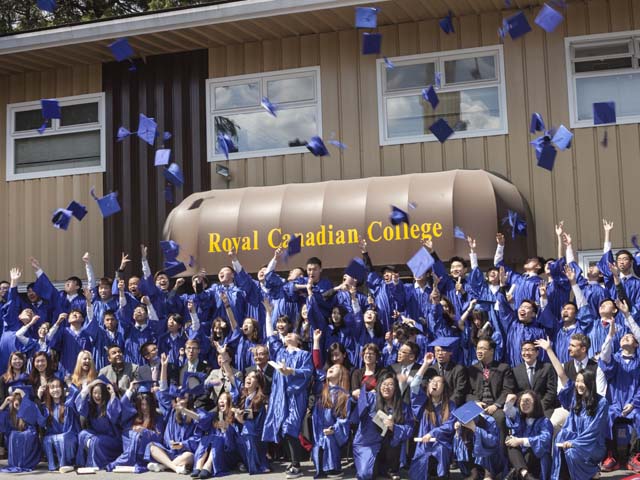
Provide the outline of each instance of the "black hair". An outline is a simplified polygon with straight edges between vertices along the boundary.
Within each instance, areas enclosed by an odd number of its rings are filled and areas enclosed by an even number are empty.
[[[333,365],[332,360],[332,353],[337,350],[343,354],[344,359],[343,366],[350,370],[352,366],[349,359],[349,356],[343,344],[338,342],[334,342],[326,349],[327,355],[325,364],[326,370]]]
[[[537,314],[539,309],[538,305],[537,304],[534,300],[526,298],[521,301],[520,305],[522,305],[522,303],[526,303],[530,304],[535,314]]]
[[[79,277],[75,276],[71,276],[67,278],[67,281],[74,281],[78,287],[79,290],[81,290],[83,285],[82,281]]]
[[[621,249],[623,250],[620,250],[616,253],[615,258],[617,260],[619,256],[624,254],[628,255],[631,260],[633,261],[634,257],[631,252],[625,249]]]
[[[529,389],[522,392],[518,395],[517,404],[518,409],[522,417],[536,419],[544,417],[544,411],[542,403],[540,398],[538,394],[534,391]],[[520,401],[523,395],[528,395],[532,397],[533,401],[533,410],[531,414],[527,415],[523,413],[520,409]]]
[[[380,391],[382,383],[388,379],[392,379],[394,383],[394,395],[391,401],[392,417],[395,424],[404,423],[404,405],[400,391],[399,383],[395,374],[391,371],[387,370],[383,370],[379,375],[377,379],[376,394],[376,411],[380,410],[386,412],[385,400],[384,400]]]
[[[596,374],[590,370],[584,370],[577,375],[582,375],[583,381],[586,387],[586,391],[584,395],[580,395],[576,389],[574,394],[575,396],[575,404],[572,411],[577,415],[579,415],[584,407],[588,416],[592,417],[595,415],[598,405],[600,397],[597,393],[596,384]]]
[[[306,265],[316,265],[322,268],[322,264],[321,260],[317,257],[313,256],[315,257],[311,257],[307,260]]]
[[[420,348],[416,343],[411,341],[408,341],[403,344],[411,349],[415,359],[417,360],[419,358],[420,354]]]
[[[460,262],[463,266],[465,268],[469,267],[466,261],[466,260],[461,257],[457,256],[454,256],[450,258],[449,262],[450,266],[453,262]]]

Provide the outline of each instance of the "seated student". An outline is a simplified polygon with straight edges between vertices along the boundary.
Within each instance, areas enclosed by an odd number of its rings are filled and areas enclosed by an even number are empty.
[[[121,412],[121,405],[114,388],[106,379],[98,378],[82,388],[75,400],[78,414],[86,419],[87,426],[78,433],[78,449],[76,459],[76,464],[81,467],[95,467],[102,469],[119,456],[122,451],[122,442],[120,437],[119,420]]]
[[[469,389],[469,376],[466,368],[462,365],[457,364],[452,360],[454,351],[457,347],[458,337],[442,337],[430,342],[429,347],[433,348],[435,360],[429,363],[425,376],[427,380],[436,375],[441,376],[445,379],[449,388],[451,399],[457,407],[465,403],[467,394]]]
[[[53,379],[57,378],[53,370],[53,365],[51,360],[45,352],[41,351],[35,354],[32,360],[33,368],[29,376],[28,382],[32,387],[38,399],[42,401],[47,386]]]
[[[378,347],[375,343],[370,343],[363,346],[361,353],[363,366],[353,371],[351,375],[351,381],[350,390],[354,399],[357,400],[362,386],[365,386],[366,391],[370,391],[375,390],[377,383],[377,376],[381,370],[378,366],[380,359],[380,351]]]
[[[91,352],[87,351],[81,351],[78,355],[71,376],[67,381],[79,390],[83,388],[88,384],[94,381],[98,377]]]
[[[6,371],[0,378],[0,401],[3,401],[5,397],[9,395],[9,387],[16,382],[21,381],[26,384],[27,380],[26,370],[27,364],[25,354],[21,352],[12,352],[9,357]]]
[[[41,458],[42,453],[38,433],[38,427],[43,427],[45,418],[35,403],[30,399],[31,387],[26,385],[19,385],[13,388],[0,407],[0,429],[7,439],[8,458],[7,467],[1,468],[0,472],[12,473],[27,472],[35,469]]]
[[[165,424],[164,434],[161,442],[153,442],[147,445],[144,459],[148,461],[147,469],[154,472],[160,472],[168,468],[179,474],[186,474],[193,464],[194,453],[197,448],[200,437],[196,430],[197,423],[182,413],[184,409],[193,410],[193,397],[202,393],[201,385],[194,389],[184,386],[178,389],[173,386],[169,389],[168,376],[169,363],[167,354],[162,354],[161,359],[160,389],[156,393]]]
[[[507,455],[511,468],[505,480],[532,480],[537,479],[550,480],[551,466],[551,454],[553,431],[553,427],[550,421],[544,415],[542,403],[539,396],[532,390],[526,390],[520,394],[519,398],[512,394],[508,396],[504,409],[508,428],[512,434],[506,439]]]
[[[493,308],[493,303],[485,301],[479,302],[475,298],[470,300],[469,305],[460,318],[459,327],[462,332],[461,339],[462,345],[460,346],[464,352],[464,365],[472,365],[476,359],[476,353],[475,351],[478,340],[485,338],[491,338],[496,344],[496,349],[495,358],[499,361],[503,361],[504,345],[503,336],[497,318],[497,313]]]
[[[42,442],[46,456],[49,470],[54,471],[59,464],[59,473],[68,473],[73,471],[77,452],[78,436],[80,429],[80,420],[76,410],[75,399],[77,392],[76,388],[71,386],[69,394],[65,394],[65,386],[61,379],[53,378],[46,386],[43,401],[43,409],[46,419],[44,425],[44,436]]]
[[[595,369],[585,368],[575,375],[575,381],[570,379],[566,373],[564,368],[550,346],[548,340],[538,340],[538,345],[545,349],[557,374],[559,383],[562,387],[558,395],[558,399],[562,407],[569,412],[568,417],[555,439],[552,453],[553,459],[552,478],[562,480],[599,478],[599,464],[604,458],[606,454],[606,442],[608,427],[607,415],[608,405],[607,399],[597,393]]]
[[[253,354],[254,360],[253,364],[245,369],[244,374],[244,378],[246,379],[248,374],[252,372],[258,372],[263,375],[265,384],[263,389],[264,393],[267,397],[270,395],[273,375],[275,370],[269,363],[269,348],[265,345],[256,345],[253,349]]]
[[[317,476],[328,475],[337,475],[341,473],[341,457],[340,450],[348,441],[350,432],[349,423],[349,409],[350,405],[349,390],[349,372],[345,367],[339,364],[334,364],[326,371],[326,379],[321,392],[318,396],[312,413],[313,433],[314,442],[312,456]]]
[[[363,385],[357,402],[358,428],[353,444],[354,459],[357,478],[363,480],[369,480],[376,477],[376,472],[389,475],[392,480],[399,480],[400,457],[398,453],[402,444],[410,438],[414,427],[414,422],[410,407],[402,401],[398,382],[394,373],[385,371],[379,375],[376,391],[367,392]],[[380,422],[385,430],[379,426]]]
[[[543,409],[546,417],[550,419],[556,406],[557,384],[557,379],[553,367],[548,363],[542,363],[538,358],[538,350],[534,341],[526,340],[522,343],[521,354],[524,362],[513,369],[513,373],[515,385],[515,394],[529,390],[533,390],[538,396],[542,403]]]
[[[134,467],[135,473],[147,472],[147,462],[145,456],[147,445],[153,442],[161,442],[164,431],[164,422],[162,416],[158,413],[156,397],[151,391],[152,381],[143,382],[132,381],[127,388],[121,399],[122,412],[120,418],[122,449],[122,454],[105,467],[108,472],[123,466]]]
[[[117,345],[110,345],[108,348],[108,356],[109,364],[99,371],[99,375],[103,376],[109,380],[116,390],[116,393],[120,396],[129,388],[132,382],[140,380],[139,373],[139,365],[124,361],[124,356],[121,347]]]

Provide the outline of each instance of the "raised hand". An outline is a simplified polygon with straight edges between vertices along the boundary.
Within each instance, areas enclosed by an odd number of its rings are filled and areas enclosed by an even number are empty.
[[[89,252],[86,252],[82,257],[82,259],[85,264],[89,264],[90,262],[91,261]]]
[[[572,238],[570,234],[566,232],[563,232],[562,237],[563,244],[567,247],[572,246]]]
[[[574,268],[567,264],[564,268],[564,272],[569,281],[572,285],[575,284],[576,280],[576,272]]]
[[[15,267],[10,270],[10,278],[12,281],[16,281],[20,279],[22,274],[21,268]]]
[[[147,259],[148,251],[148,247],[143,244],[141,244],[141,256],[142,260],[146,260]]]
[[[496,241],[498,245],[504,246],[505,244],[505,238],[503,234],[499,232],[496,235]]]
[[[362,238],[359,243],[359,244],[361,251],[362,254],[367,253],[367,243],[365,238]]]
[[[624,316],[628,316],[630,312],[630,309],[626,301],[624,300],[617,299],[616,301],[616,305],[619,311],[623,313]]]
[[[540,348],[548,352],[551,348],[551,343],[548,337],[545,339],[539,339],[534,342],[536,347]]]
[[[562,219],[555,227],[555,232],[558,237],[561,237],[563,233],[564,229],[563,231],[564,222]]]
[[[125,270],[127,264],[132,261],[129,258],[128,254],[127,254],[123,252],[121,258],[121,262],[119,268],[120,272],[121,271]]]
[[[504,267],[502,265],[499,269],[499,273],[500,285],[502,286],[506,286],[507,282],[508,276]]]
[[[426,248],[429,252],[432,252],[433,250],[433,240],[430,238],[426,238],[421,240],[421,245]]]
[[[614,222],[610,222],[605,219],[603,219],[602,222],[603,222],[603,226],[605,233],[610,233],[614,226]]]
[[[476,239],[472,238],[471,236],[467,236],[467,241],[469,248],[472,253],[475,251],[476,245]]]
[[[34,257],[30,257],[30,262],[33,269],[37,271],[38,269],[39,271],[41,267],[39,261]]]

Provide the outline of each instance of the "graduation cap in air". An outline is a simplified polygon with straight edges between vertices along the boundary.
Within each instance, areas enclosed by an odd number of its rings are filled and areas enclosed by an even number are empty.
[[[44,120],[42,124],[37,130],[41,135],[46,130],[49,120],[54,119],[61,119],[61,111],[58,100],[52,99],[41,99],[42,116]]]
[[[551,140],[560,150],[564,150],[570,148],[573,135],[567,128],[562,125],[560,125],[555,132]]]
[[[184,179],[182,171],[177,163],[171,163],[163,172],[165,179],[173,185],[178,186],[182,186],[184,183]]]
[[[92,187],[90,191],[91,196],[95,199],[99,207],[103,217],[108,217],[112,215],[121,211],[121,209],[117,199],[118,193],[114,192],[109,193],[103,197],[99,198],[96,196],[94,187]]]
[[[424,248],[421,247],[407,263],[407,265],[412,272],[415,278],[420,278],[434,265],[435,261],[431,254]]]
[[[380,9],[373,7],[355,7],[355,28],[369,28],[373,29],[377,27],[377,15]]]
[[[169,260],[176,260],[178,255],[179,255],[180,247],[178,243],[172,240],[168,240],[164,241],[160,241],[160,247],[163,253],[165,258]]]
[[[292,236],[288,242],[286,251],[288,257],[295,255],[301,252],[301,245],[302,237],[300,236]]]
[[[72,200],[67,207],[67,210],[71,211],[72,215],[79,221],[80,221],[86,216],[88,212],[87,207],[74,200]]]
[[[452,20],[452,13],[453,12],[449,11],[446,17],[443,18],[439,20],[439,24],[444,33],[447,34],[453,33],[455,32]]]
[[[37,0],[37,7],[41,10],[46,11],[50,13],[54,13],[57,6],[56,0]]]
[[[563,21],[564,17],[558,12],[549,5],[545,3],[540,11],[536,17],[534,23],[541,27],[545,31],[550,33],[554,31],[561,22]]]
[[[158,149],[155,153],[154,166],[166,166],[169,162],[171,151],[170,149]]]
[[[128,129],[123,126],[120,126],[118,130],[116,137],[116,141],[119,142],[123,141],[124,139],[128,137],[132,134]]]
[[[61,208],[54,211],[51,221],[54,227],[63,230],[67,230],[70,224],[73,213],[70,210]]]
[[[311,153],[315,156],[321,156],[319,157],[330,155],[322,139],[318,136],[313,136],[308,142],[306,146]]]
[[[462,423],[466,424],[472,421],[476,418],[483,413],[484,410],[474,401],[470,401],[459,407],[452,412],[452,415]]]
[[[534,112],[531,117],[530,128],[530,133],[534,133],[537,131],[544,131],[545,129],[545,125],[541,115],[539,113],[535,112]]]
[[[138,137],[147,143],[152,146],[154,145],[157,132],[157,124],[153,118],[148,117],[141,112],[139,115],[139,123],[137,133]]]
[[[373,33],[363,32],[362,37],[362,55],[375,54],[379,54],[381,50],[381,46],[382,36],[380,33]]]
[[[503,27],[499,31],[500,38],[503,38],[508,33],[513,40],[514,40],[522,36],[531,31],[531,28],[523,11],[519,11],[514,15],[503,20]]]
[[[217,141],[218,149],[224,154],[226,159],[229,160],[229,153],[238,151],[237,149],[233,142],[233,141],[230,135],[226,133],[219,132],[217,137]]]
[[[598,125],[612,123],[616,123],[616,115],[615,102],[597,102],[593,104],[593,111],[594,125]]]
[[[443,143],[455,132],[444,119],[440,118],[428,128],[440,142]]]
[[[464,231],[463,231],[461,227],[457,226],[455,226],[454,229],[454,238],[460,239],[462,240],[466,240],[466,236]]]
[[[366,276],[366,268],[361,259],[357,258],[353,258],[347,267],[344,273],[361,283],[365,280]]]
[[[507,224],[510,226],[512,233],[512,239],[515,239],[516,235],[526,236],[526,220],[519,215],[518,212],[512,210],[508,210],[508,214],[502,220],[502,226]]]
[[[453,350],[457,345],[459,338],[457,337],[438,337],[427,346],[432,347],[440,347],[446,350]]]
[[[121,38],[108,45],[108,47],[111,51],[116,61],[121,62],[127,60],[131,63],[129,70],[131,71],[135,71],[135,67],[133,63],[132,57],[134,56],[134,52],[127,39],[128,38]]]
[[[172,277],[187,270],[187,269],[183,262],[175,261],[165,261],[163,267],[163,271],[168,275],[166,276]]]
[[[385,56],[386,57],[383,57],[384,62],[387,69],[391,69],[395,68],[395,66],[391,60]]]
[[[439,103],[439,99],[437,94],[432,84],[429,87],[422,90],[422,96],[424,100],[431,104],[432,108],[435,110],[437,106]]]
[[[269,113],[274,117],[277,117],[276,113],[279,108],[278,105],[272,103],[268,98],[269,97],[263,97],[261,101],[261,106]]]
[[[552,172],[555,163],[555,159],[557,155],[557,151],[555,147],[549,143],[545,143],[542,148],[539,154],[537,152],[537,166],[538,166]]]
[[[390,222],[394,225],[398,225],[404,223],[410,224],[409,216],[406,212],[397,207],[392,205],[391,208],[391,212],[389,218]]]

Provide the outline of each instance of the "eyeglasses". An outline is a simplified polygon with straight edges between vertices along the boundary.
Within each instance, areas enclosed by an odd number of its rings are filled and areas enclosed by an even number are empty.
[[[186,346],[185,351],[197,351],[200,349],[197,347],[187,347]]]

